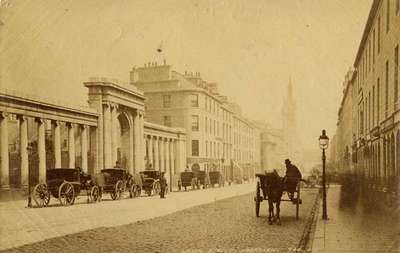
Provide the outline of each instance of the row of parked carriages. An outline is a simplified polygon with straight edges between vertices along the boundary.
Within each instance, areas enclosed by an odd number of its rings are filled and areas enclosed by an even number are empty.
[[[138,174],[131,175],[126,169],[120,168],[110,168],[101,170],[101,172],[92,176],[77,168],[56,168],[54,169],[48,169],[46,175],[46,183],[37,184],[34,188],[32,193],[32,197],[37,207],[44,207],[49,205],[51,197],[58,199],[61,205],[73,205],[75,201],[76,197],[86,195],[88,202],[94,203],[103,199],[105,194],[109,194],[110,198],[114,200],[120,199],[125,192],[129,192],[129,198],[139,197],[144,192],[149,196],[159,193],[161,189],[160,185],[161,173],[160,171],[151,170],[143,171]]]
[[[218,171],[211,171],[207,173],[204,171],[184,171],[186,172],[181,172],[180,177],[178,181],[178,187],[179,191],[183,190],[183,188],[186,192],[188,187],[189,187],[193,190],[202,188],[204,189],[208,187],[215,187],[216,184],[220,187],[225,185],[225,181],[222,174]]]

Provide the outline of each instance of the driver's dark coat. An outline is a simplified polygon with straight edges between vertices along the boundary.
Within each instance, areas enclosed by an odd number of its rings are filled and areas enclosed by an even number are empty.
[[[286,177],[291,177],[300,178],[301,180],[302,176],[302,175],[298,168],[294,165],[292,164],[288,164],[290,165],[287,165],[286,173]]]

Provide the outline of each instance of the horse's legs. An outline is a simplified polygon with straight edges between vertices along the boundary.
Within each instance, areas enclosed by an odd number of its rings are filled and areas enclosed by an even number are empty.
[[[268,200],[269,212],[268,222],[271,226],[272,224],[273,221],[272,220],[274,216],[274,208],[272,200]]]
[[[276,214],[277,212],[276,219],[277,225],[281,225],[280,216],[280,200],[278,200],[276,204],[276,212],[277,210]]]

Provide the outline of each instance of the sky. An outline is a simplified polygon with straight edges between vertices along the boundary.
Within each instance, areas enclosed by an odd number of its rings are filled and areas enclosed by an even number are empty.
[[[322,129],[326,129],[328,135],[333,136],[336,128],[337,114],[342,95],[342,84],[346,73],[353,64],[372,2],[372,0],[237,0],[226,1],[198,0],[137,0],[0,0],[0,87],[74,104],[87,104],[87,90],[82,84],[90,77],[102,76],[129,81],[129,72],[133,66],[142,66],[146,62],[164,59],[177,71],[182,73],[186,71],[199,72],[204,80],[217,83],[221,94],[227,95],[230,100],[241,105],[245,117],[257,120],[265,120],[275,127],[281,127],[281,108],[290,78],[297,101],[298,135],[305,148],[315,148]],[[163,55],[156,51],[162,40]]]

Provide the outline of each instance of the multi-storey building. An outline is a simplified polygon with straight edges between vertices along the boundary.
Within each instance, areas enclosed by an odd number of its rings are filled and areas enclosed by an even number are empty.
[[[250,168],[256,163],[256,146],[257,134],[252,125],[240,115],[238,106],[230,103],[226,97],[219,94],[217,84],[204,81],[198,72],[182,74],[172,70],[172,66],[165,63],[160,65],[153,62],[147,64],[143,67],[133,68],[131,72],[131,83],[143,91],[146,97],[146,120],[159,124],[174,127],[181,127],[186,129],[187,137],[187,163],[191,170],[221,170],[228,179],[233,177],[232,167],[239,167]]]
[[[400,119],[399,90],[399,56],[400,34],[400,0],[374,0],[369,15],[358,50],[354,64],[354,71],[352,78],[349,78],[348,90],[343,100],[339,117],[337,135],[342,137],[338,139],[338,148],[352,146],[353,164],[357,173],[377,185],[395,190],[399,177],[400,141],[399,123]],[[350,138],[349,127],[353,135],[351,136],[352,144],[349,143]],[[353,95],[347,95],[350,90]]]
[[[354,109],[354,98],[357,92],[353,84],[354,78],[354,70],[350,69],[346,75],[343,84],[343,95],[340,107],[338,113],[337,129],[337,133],[332,140],[331,151],[331,155],[330,160],[335,160],[335,167],[339,168],[346,171],[353,171],[353,164],[351,160],[352,147],[354,139],[353,135],[354,131],[353,126],[355,123],[355,115],[353,115]],[[337,145],[338,142],[341,145]]]

